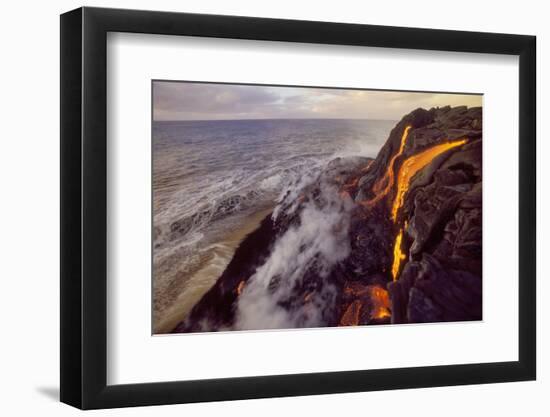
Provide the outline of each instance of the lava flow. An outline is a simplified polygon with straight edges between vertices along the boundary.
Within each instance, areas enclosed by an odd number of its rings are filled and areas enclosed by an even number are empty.
[[[359,284],[354,286],[346,285],[344,291],[347,296],[353,296],[358,297],[348,305],[340,320],[339,326],[358,326],[361,322],[361,316],[368,315],[368,321],[385,319],[391,316],[389,295],[387,290],[377,285],[373,285],[363,286]]]
[[[397,214],[404,201],[404,197],[409,188],[409,185],[412,178],[418,171],[422,169],[436,157],[446,151],[466,143],[466,138],[454,141],[440,144],[432,147],[410,157],[404,161],[399,170],[397,178],[397,189],[392,208],[392,219],[394,223],[397,221]]]
[[[391,159],[388,165],[388,168],[385,174],[380,180],[375,183],[373,187],[373,191],[376,195],[371,199],[359,203],[365,206],[371,207],[379,201],[388,194],[392,187],[394,182],[394,175],[393,166],[395,161],[398,157],[402,155],[410,129],[413,127],[408,125],[404,130],[401,140],[400,147],[398,151]]]
[[[404,230],[407,226],[407,224],[405,221],[405,226],[401,229],[397,235],[395,240],[393,252],[394,254],[394,258],[392,268],[392,273],[393,281],[396,281],[399,271],[401,262],[406,259],[406,255],[402,252],[402,242]]]
[[[389,296],[387,290],[377,286],[369,286],[370,290],[370,296],[372,305],[371,310],[371,319],[383,319],[389,317],[391,317]]]
[[[397,224],[397,219],[398,213],[404,202],[404,197],[409,188],[411,180],[418,171],[422,169],[431,162],[434,158],[450,149],[460,146],[467,142],[467,139],[462,139],[440,144],[432,147],[410,157],[404,161],[399,170],[397,177],[397,188],[392,207],[392,221]],[[400,229],[396,237],[393,251],[394,257],[392,267],[392,276],[394,281],[397,280],[402,261],[407,258],[402,248],[403,233],[407,226],[406,221],[404,227]]]

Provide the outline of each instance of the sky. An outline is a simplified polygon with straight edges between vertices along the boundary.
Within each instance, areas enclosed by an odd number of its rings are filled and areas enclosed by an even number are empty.
[[[382,119],[389,120],[398,120],[406,114],[419,107],[428,108],[449,105],[453,106],[466,105],[470,107],[482,105],[482,95],[398,92],[392,91],[354,90],[318,88],[286,87],[228,84],[182,82],[153,81],[153,120],[213,120],[236,119],[312,118]]]

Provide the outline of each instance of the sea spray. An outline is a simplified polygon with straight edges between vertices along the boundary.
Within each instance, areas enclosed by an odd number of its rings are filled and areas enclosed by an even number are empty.
[[[319,197],[304,204],[299,215],[299,224],[288,229],[276,242],[265,263],[257,268],[255,274],[249,279],[238,300],[235,329],[240,330],[281,328],[314,327],[324,324],[336,299],[336,288],[326,279],[334,266],[348,256],[350,249],[348,235],[350,212],[353,206],[351,199],[341,199],[336,187],[321,180]],[[316,285],[306,297],[305,302],[294,303],[293,308],[288,308],[296,288],[303,285],[302,281],[307,274],[316,274]],[[297,209],[291,206],[290,210]]]
[[[356,120],[237,120],[233,121],[187,122],[153,122],[153,273],[154,329],[174,309],[179,301],[197,290],[192,279],[210,256],[212,245],[243,227],[254,214],[277,206],[274,213],[275,218],[282,209],[289,211],[298,209],[293,196],[315,179],[322,168],[337,155],[358,154],[358,143],[363,147],[362,152],[373,153],[386,136],[393,122]],[[207,286],[199,285],[202,293]],[[207,281],[211,282],[217,277],[210,277]]]

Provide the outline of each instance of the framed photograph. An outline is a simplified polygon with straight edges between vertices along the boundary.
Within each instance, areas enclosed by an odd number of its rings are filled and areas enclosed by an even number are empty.
[[[92,8],[81,8],[61,15],[61,401],[85,409],[534,380],[536,375],[535,256],[536,237],[535,152],[535,37],[530,36],[242,17]]]

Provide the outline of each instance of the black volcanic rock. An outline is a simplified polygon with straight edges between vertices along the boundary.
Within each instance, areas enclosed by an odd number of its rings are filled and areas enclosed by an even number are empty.
[[[314,181],[288,192],[272,215],[266,217],[259,228],[243,241],[224,273],[193,309],[188,318],[177,326],[174,332],[211,331],[235,328],[240,297],[249,280],[272,255],[276,244],[288,233],[294,233],[308,222],[311,209],[328,213],[335,234],[346,233],[341,243],[346,250],[346,257],[325,263],[323,258],[331,254],[321,251],[313,257],[306,258],[306,265],[296,278],[296,269],[290,269],[292,275],[275,274],[268,283],[268,294],[278,294],[276,309],[294,317],[293,327],[312,327],[311,315],[317,313],[315,325],[323,326],[479,320],[482,312],[482,108],[446,107],[429,109],[417,109],[407,115],[395,126],[375,159],[358,157],[335,159],[326,166]],[[397,217],[392,219],[391,211],[396,195],[396,177],[404,161],[435,146],[456,140],[465,140],[461,145],[437,154],[411,178]],[[404,255],[395,280],[392,274],[396,238],[400,232],[402,236],[401,248]],[[308,253],[307,242],[297,248],[291,263]],[[406,126],[411,127],[401,154],[397,157]],[[387,172],[392,168],[394,183],[386,188]],[[313,244],[323,246],[324,238],[320,235]],[[343,220],[335,223],[331,213],[337,213]]]
[[[481,296],[482,278],[482,168],[481,131],[470,128],[481,126],[481,108],[469,109],[461,107],[447,110],[442,114],[436,111],[436,127],[449,135],[444,138],[468,138],[468,143],[450,153],[443,156],[441,160],[435,160],[413,179],[404,204],[405,216],[408,220],[407,237],[410,243],[408,260],[398,280],[388,285],[392,301],[392,323],[474,320],[481,320],[482,302]],[[471,129],[456,130],[465,126]]]
[[[239,285],[243,285],[254,272],[256,266],[262,263],[267,255],[276,237],[271,216],[267,216],[261,223],[258,229],[248,235],[239,247],[228,266],[212,288],[204,295],[200,301],[192,310],[188,318],[182,322],[174,329],[173,333],[202,331],[207,330],[217,330],[231,327],[233,323],[235,302],[239,294]]]

